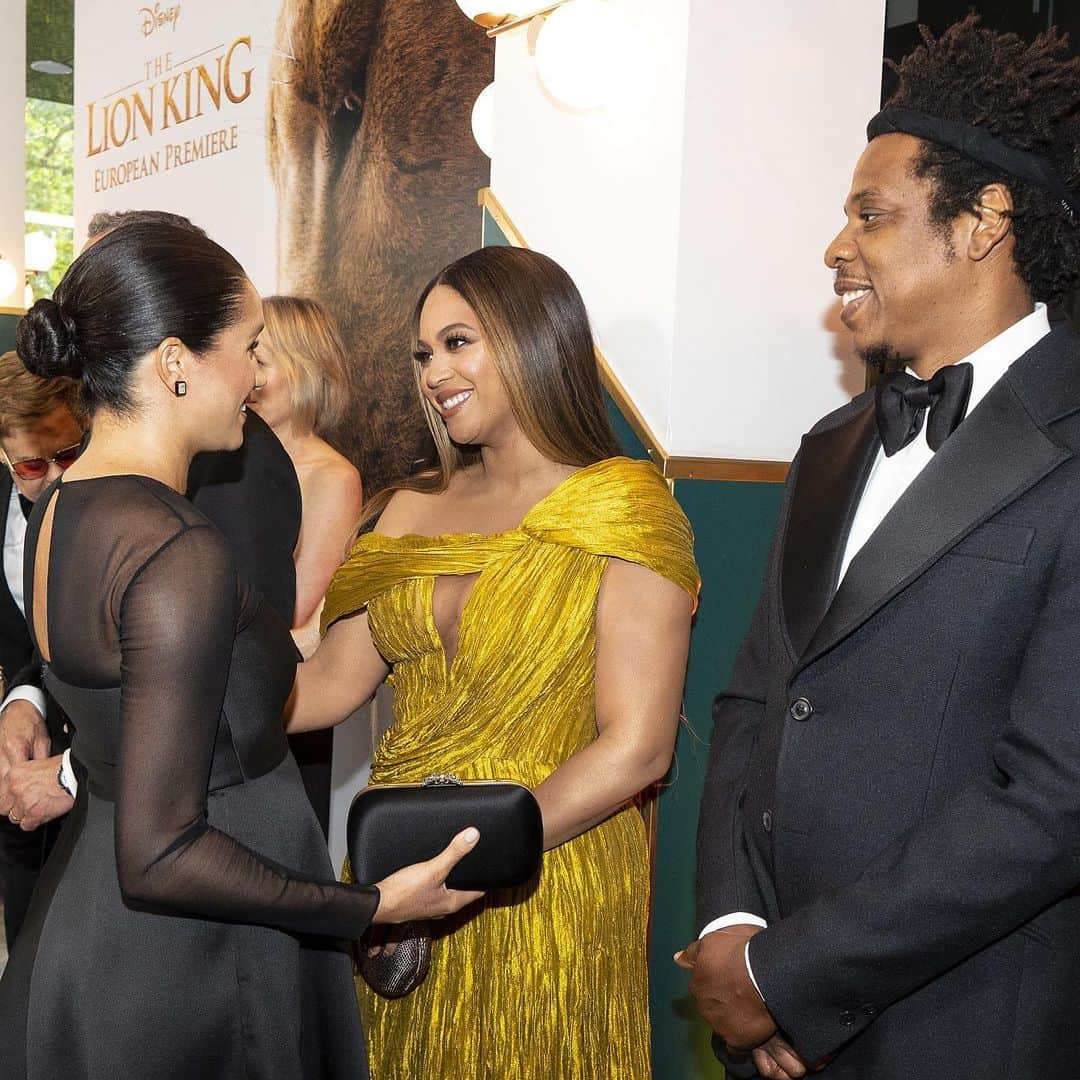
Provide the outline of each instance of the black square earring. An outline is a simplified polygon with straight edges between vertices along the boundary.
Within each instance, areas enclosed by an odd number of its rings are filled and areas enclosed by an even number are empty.
[[[177,397],[185,396],[187,392],[187,383],[183,380],[178,380],[174,386],[174,392]]]

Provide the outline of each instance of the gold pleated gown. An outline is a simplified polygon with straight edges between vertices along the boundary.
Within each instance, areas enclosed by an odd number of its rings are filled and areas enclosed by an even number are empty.
[[[366,607],[373,638],[393,669],[394,721],[374,755],[371,783],[416,782],[433,773],[453,773],[464,779],[514,779],[533,788],[597,735],[594,704],[595,616],[598,590],[609,557],[643,564],[696,595],[699,584],[690,526],[657,470],[648,463],[615,457],[581,469],[534,506],[517,529],[496,535],[362,536],[330,587],[323,623]],[[545,855],[537,884],[514,893],[492,894],[456,918],[435,924],[431,973],[415,992],[394,1002],[380,998],[358,977],[357,991],[368,1040],[372,1080],[647,1080],[651,1076],[646,947],[649,883],[646,837],[640,813],[632,806]],[[431,607],[437,576],[478,574],[461,617],[457,654],[448,665]]]

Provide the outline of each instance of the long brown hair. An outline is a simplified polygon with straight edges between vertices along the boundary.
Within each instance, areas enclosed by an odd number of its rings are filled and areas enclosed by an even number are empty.
[[[581,295],[568,274],[551,258],[527,249],[495,246],[478,249],[447,266],[426,285],[415,306],[412,321],[412,339],[415,352],[424,302],[435,287],[444,285],[456,291],[475,313],[484,342],[505,387],[515,419],[530,442],[551,461],[582,467],[621,453],[608,419],[588,317]],[[377,518],[396,489],[436,493],[446,490],[454,473],[479,459],[479,448],[459,446],[452,441],[439,414],[422,393],[420,362],[414,360],[414,371],[424,413],[437,450],[438,465],[381,491],[365,506],[360,525],[361,530]]]

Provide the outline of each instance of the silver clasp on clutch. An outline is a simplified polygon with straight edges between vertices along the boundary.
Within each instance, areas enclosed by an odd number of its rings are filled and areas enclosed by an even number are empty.
[[[421,786],[425,788],[443,786],[462,786],[462,782],[455,774],[432,774],[424,779]]]

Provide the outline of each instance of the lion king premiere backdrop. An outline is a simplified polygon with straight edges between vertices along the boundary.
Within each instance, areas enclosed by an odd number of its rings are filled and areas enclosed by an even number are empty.
[[[697,933],[692,909],[694,833],[714,694],[723,685],[757,593],[783,477],[804,429],[862,387],[863,373],[845,352],[823,249],[842,223],[841,205],[880,92],[886,0],[775,0],[765,5],[709,0],[573,0],[492,40],[449,0],[203,0],[147,5],[118,0],[76,4],[76,231],[98,210],[153,207],[186,213],[240,258],[261,292],[299,292],[326,301],[343,328],[354,380],[351,419],[331,437],[360,467],[368,494],[411,469],[427,452],[408,360],[407,314],[423,282],[444,264],[482,242],[528,244],[560,260],[581,286],[593,320],[616,423],[628,453],[654,459],[693,522],[706,588],[695,628],[678,762],[657,801],[651,980],[655,1076],[671,1080],[722,1075],[670,955]],[[384,703],[336,732],[331,853],[340,860],[343,814],[364,773],[370,728],[386,722]],[[478,147],[469,124],[475,101],[491,82],[479,120],[490,159]],[[505,6],[529,15],[540,0],[518,0]]]

